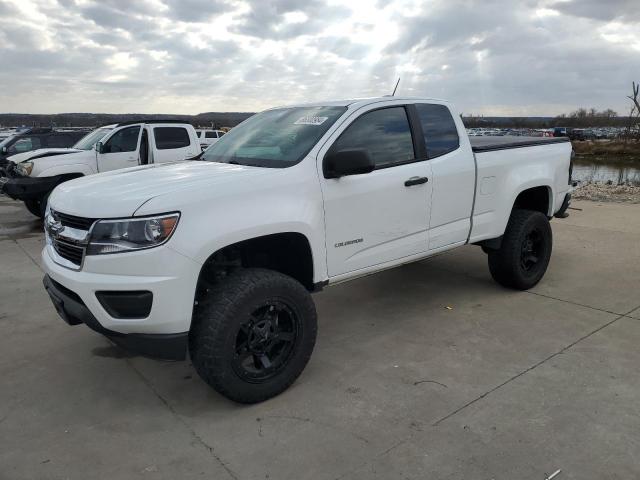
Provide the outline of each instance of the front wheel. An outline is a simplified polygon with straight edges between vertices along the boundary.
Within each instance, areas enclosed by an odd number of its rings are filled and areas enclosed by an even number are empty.
[[[316,340],[317,324],[315,306],[308,291],[296,280],[278,272],[261,269],[240,269],[232,274],[210,292],[194,309],[193,325],[189,334],[189,350],[194,367],[203,380],[224,396],[239,403],[257,403],[275,396],[287,389],[301,373],[310,358]]]
[[[40,217],[42,218],[40,201],[36,199],[31,199],[29,200],[25,200],[24,203],[28,211],[35,216]]]
[[[50,193],[46,193],[43,198],[37,199],[33,199],[25,200],[24,203],[29,212],[35,216],[43,219],[45,217],[46,209],[47,204]]]
[[[515,209],[512,213],[505,232],[500,249],[488,252],[488,262],[491,274],[495,281],[506,287],[522,290],[530,289],[537,284],[545,274],[549,263],[552,250],[552,232],[548,218],[543,213],[529,210]]]

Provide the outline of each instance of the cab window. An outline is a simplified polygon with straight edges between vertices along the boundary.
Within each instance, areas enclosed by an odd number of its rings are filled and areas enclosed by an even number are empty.
[[[410,128],[405,107],[391,107],[365,113],[357,119],[344,131],[331,148],[334,151],[357,149],[367,150],[375,164],[376,168],[383,168],[410,162],[415,159],[415,155]]]
[[[113,135],[105,144],[103,148],[103,153],[110,153],[131,152],[137,150],[139,133],[140,131],[140,126],[135,126],[122,129],[113,134]]]
[[[29,137],[20,139],[13,144],[8,150],[11,153],[21,153],[31,151],[36,149],[41,148],[40,138],[36,137]]]

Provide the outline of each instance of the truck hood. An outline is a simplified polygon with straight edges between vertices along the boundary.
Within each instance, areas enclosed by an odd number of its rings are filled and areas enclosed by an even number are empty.
[[[267,175],[277,174],[278,169],[261,168],[219,163],[198,161],[181,161],[170,163],[135,167],[88,176],[63,183],[56,188],[49,199],[50,206],[54,209],[68,214],[90,218],[112,218],[132,216],[146,201],[159,196],[169,196],[179,191],[191,191],[202,188],[218,190],[233,183]]]
[[[39,149],[21,153],[10,156],[7,159],[17,164],[29,160],[45,157],[80,152],[84,150],[69,148],[47,148],[45,149]]]

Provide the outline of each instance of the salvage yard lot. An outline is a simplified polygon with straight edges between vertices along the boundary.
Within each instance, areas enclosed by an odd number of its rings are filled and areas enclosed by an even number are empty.
[[[640,205],[576,202],[568,220],[553,220],[554,250],[549,270],[541,283],[530,292],[513,292],[492,282],[483,252],[477,247],[467,247],[427,260],[330,288],[315,296],[319,315],[319,334],[314,355],[299,380],[285,393],[260,405],[238,406],[221,397],[203,383],[188,362],[161,362],[130,356],[84,326],[68,327],[56,314],[42,286],[39,257],[43,242],[41,224],[18,203],[0,196],[0,479],[140,479],[297,479],[541,479],[561,468],[559,479],[638,478],[640,444]]]

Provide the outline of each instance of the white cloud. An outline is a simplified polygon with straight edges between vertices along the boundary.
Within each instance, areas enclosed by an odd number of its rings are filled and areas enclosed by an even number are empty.
[[[139,65],[139,61],[129,52],[119,52],[112,55],[105,60],[105,64],[112,69],[124,71],[132,70]]]
[[[0,0],[0,103],[2,111],[42,112],[81,111],[163,113],[197,113],[203,111],[237,110],[254,111],[275,105],[311,100],[379,95],[390,92],[398,76],[403,77],[397,93],[450,98],[466,113],[552,115],[584,105],[626,111],[625,94],[632,80],[638,81],[640,16],[636,0],[528,0],[521,2],[501,0],[189,0]]]

